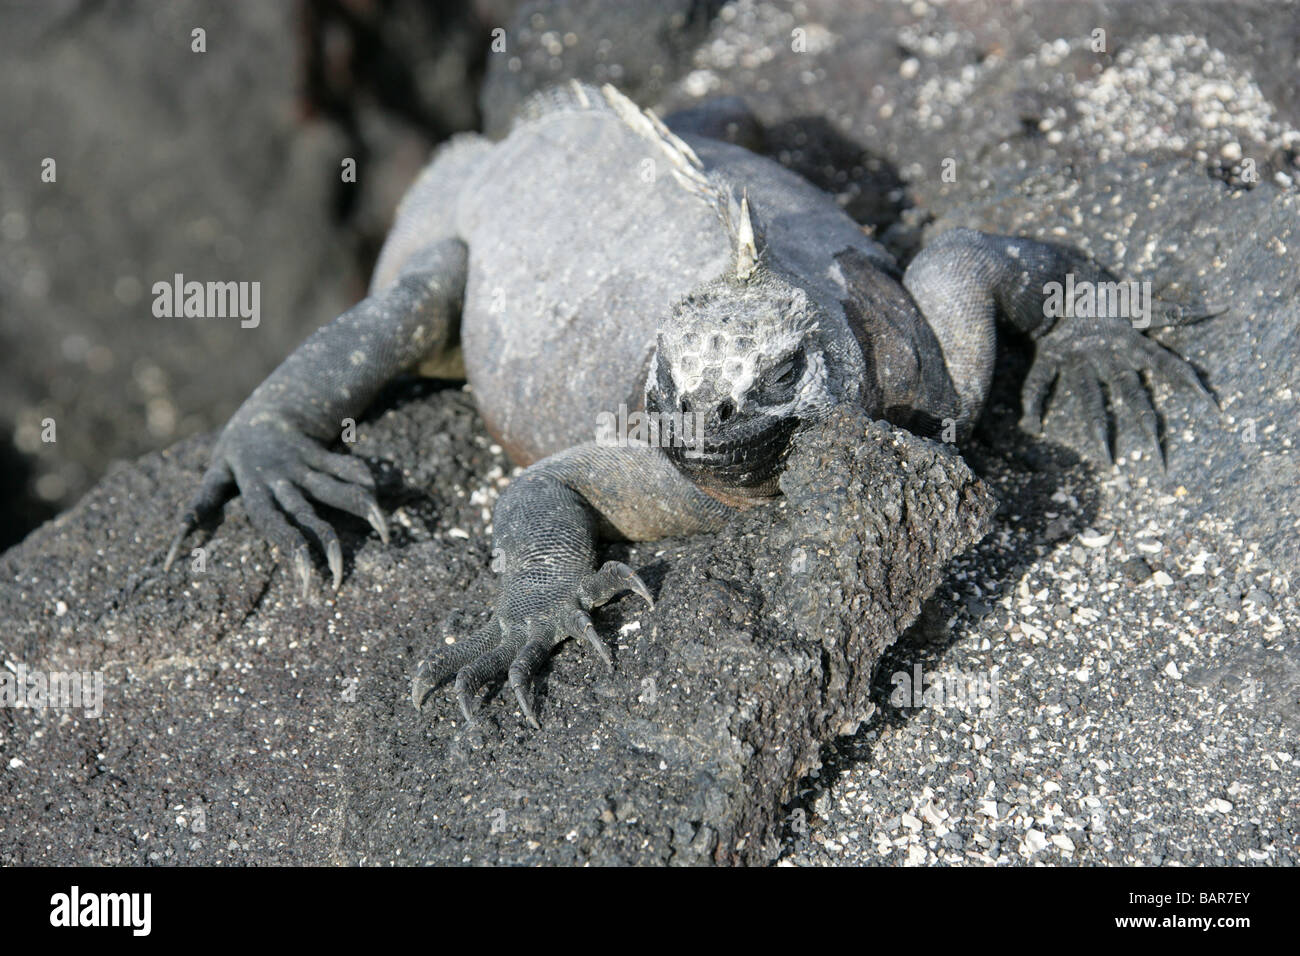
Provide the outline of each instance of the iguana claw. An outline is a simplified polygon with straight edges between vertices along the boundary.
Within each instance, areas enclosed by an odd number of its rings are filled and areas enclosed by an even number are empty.
[[[312,564],[309,536],[324,553],[334,591],[341,586],[344,569],[341,543],[332,525],[317,514],[315,502],[365,519],[387,545],[390,539],[387,525],[374,497],[374,481],[364,463],[355,457],[327,451],[316,442],[287,427],[231,421],[213,451],[214,464],[206,472],[195,495],[182,512],[163,564],[164,573],[171,568],[187,535],[227,499],[237,482],[250,522],[276,546],[282,559],[290,558],[303,601],[310,592]]]
[[[333,540],[327,545],[326,552],[327,563],[330,569],[332,577],[332,588],[336,591],[340,588],[343,575],[343,561],[340,541]]]
[[[606,642],[600,637],[587,611],[630,589],[653,607],[652,595],[638,574],[625,564],[613,560],[587,576],[578,584],[576,598],[537,608],[521,621],[514,615],[508,624],[496,615],[469,638],[452,645],[436,657],[421,662],[412,678],[412,703],[420,711],[434,688],[455,675],[454,691],[464,719],[473,720],[479,704],[476,695],[485,684],[505,674],[525,719],[535,728],[541,729],[532,704],[532,680],[556,644],[568,636],[587,643],[612,673],[615,665]]]
[[[650,591],[638,574],[626,564],[616,561],[609,561],[604,564],[601,569],[588,576],[579,587],[579,595],[587,608],[600,606],[622,591],[629,590],[643,598],[653,610],[654,604]]]
[[[293,559],[294,571],[300,586],[300,598],[304,603],[308,599],[311,581],[311,558],[305,546],[295,552]]]
[[[377,505],[371,504],[367,508],[366,518],[371,527],[377,532],[383,544],[387,545],[390,541],[389,531],[384,516]]]
[[[1038,343],[1037,352],[1022,390],[1023,414],[1021,427],[1034,434],[1041,434],[1044,407],[1054,385],[1063,386],[1080,402],[1085,426],[1098,458],[1107,465],[1113,462],[1103,384],[1111,400],[1111,417],[1117,418],[1121,409],[1132,417],[1162,470],[1166,468],[1164,449],[1160,441],[1156,413],[1140,373],[1161,377],[1173,387],[1194,395],[1218,413],[1218,405],[1188,362],[1125,323],[1120,322],[1087,330],[1065,326],[1048,334]]]

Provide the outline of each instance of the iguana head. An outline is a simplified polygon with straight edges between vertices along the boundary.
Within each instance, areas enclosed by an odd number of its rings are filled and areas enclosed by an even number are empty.
[[[677,304],[663,322],[646,383],[646,410],[657,418],[661,447],[685,474],[702,488],[726,497],[764,497],[777,493],[777,481],[792,435],[801,424],[822,417],[842,396],[834,394],[846,377],[827,347],[824,331],[834,326],[796,280],[765,265],[760,234],[744,191],[704,170],[696,154],[651,114],[643,112],[608,87],[605,94],[627,121],[663,151],[677,184],[715,210],[731,245],[731,268],[723,275],[701,286]]]
[[[744,498],[772,495],[792,435],[801,424],[822,417],[834,403],[826,356],[818,335],[818,309],[799,285],[756,264],[745,275],[733,272],[702,287],[677,304],[658,337],[657,351],[647,377],[646,410],[659,415],[663,449],[686,475],[706,489]]]

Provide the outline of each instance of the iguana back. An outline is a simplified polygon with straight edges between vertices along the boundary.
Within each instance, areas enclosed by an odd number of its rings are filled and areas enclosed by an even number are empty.
[[[554,97],[525,116],[475,171],[456,209],[456,229],[471,251],[461,329],[467,374],[488,427],[519,464],[525,464],[593,437],[598,413],[641,405],[644,375],[658,331],[672,304],[730,267],[732,248],[725,224],[708,200],[685,189],[673,174],[684,158],[632,126],[593,89],[585,102],[574,95]]]

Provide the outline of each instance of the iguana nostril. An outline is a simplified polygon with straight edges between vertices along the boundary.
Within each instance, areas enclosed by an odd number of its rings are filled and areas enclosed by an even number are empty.
[[[719,421],[724,423],[731,418],[735,411],[735,405],[729,400],[723,402],[718,408],[717,414]]]
[[[689,414],[691,410],[691,405],[688,399],[682,398],[680,401],[680,409],[683,414]]]

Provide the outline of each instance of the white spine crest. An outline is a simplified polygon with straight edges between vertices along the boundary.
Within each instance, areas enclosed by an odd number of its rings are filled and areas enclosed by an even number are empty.
[[[736,277],[742,281],[746,281],[750,278],[757,264],[758,255],[753,227],[750,217],[747,195],[742,197],[740,209],[740,221],[737,228],[736,241]]]
[[[694,150],[670,130],[651,112],[643,110],[610,84],[605,84],[600,90],[610,107],[630,129],[658,147],[665,157],[674,180],[688,192],[706,201],[713,209],[723,223],[731,240],[735,257],[735,275],[742,281],[748,280],[757,266],[758,248],[747,196],[743,194],[738,205],[732,187],[707,173]]]

